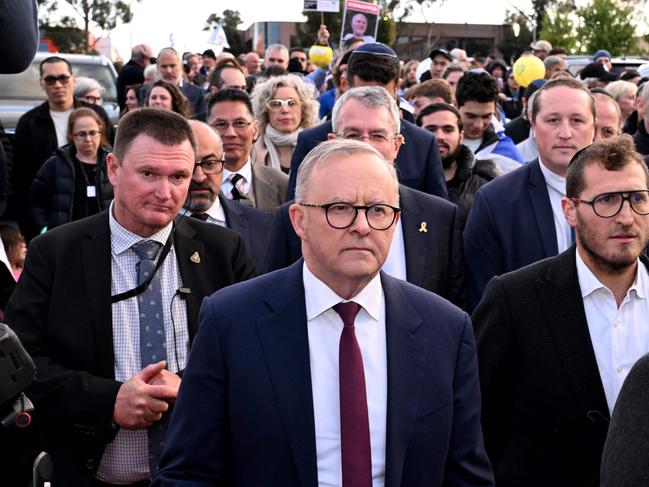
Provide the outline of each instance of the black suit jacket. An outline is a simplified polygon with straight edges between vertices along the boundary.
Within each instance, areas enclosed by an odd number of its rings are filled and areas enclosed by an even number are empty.
[[[404,138],[404,144],[400,149],[395,162],[400,183],[406,186],[447,199],[448,197],[439,151],[435,137],[429,132],[405,120],[401,120],[401,134]],[[298,141],[292,156],[289,178],[288,199],[294,199],[297,174],[297,170],[307,153],[323,141],[327,140],[328,134],[333,131],[331,120],[316,126],[302,131],[298,137]]]
[[[272,214],[233,201],[226,198],[223,194],[219,194],[219,199],[225,214],[227,227],[240,233],[243,238],[247,252],[257,271],[260,272],[263,270],[268,246],[268,241],[271,229]]]
[[[455,205],[437,197],[400,185],[399,192],[406,262],[406,272],[408,282],[438,294],[465,309],[467,301],[464,283],[464,262],[462,248],[462,232],[459,220],[459,210]],[[293,201],[289,201],[275,210],[264,271],[268,272],[288,266],[302,257],[301,241],[295,232],[291,223],[288,210]]]
[[[609,422],[609,411],[588,328],[576,270],[575,245],[561,254],[491,280],[472,318],[477,339],[482,400],[482,421],[486,447],[495,472],[496,484],[503,487],[526,486],[580,487],[599,486],[600,460]],[[642,255],[642,262],[647,265],[649,261]]]
[[[35,405],[42,434],[43,448],[53,456],[56,484],[81,486],[89,485],[99,464],[106,444],[114,437],[115,431],[112,426],[113,407],[120,383],[114,380],[114,364],[111,297],[111,254],[108,215],[106,211],[94,216],[55,228],[32,241],[20,281],[7,307],[6,318],[18,335],[37,365],[37,379],[27,392]],[[174,244],[183,286],[191,289],[191,294],[186,298],[189,335],[193,339],[198,328],[198,312],[202,299],[220,288],[253,277],[253,268],[245,253],[242,238],[230,230],[185,218],[175,227]],[[200,264],[189,258],[197,252],[200,257]]]
[[[188,100],[191,111],[192,118],[198,120],[205,121],[207,114],[207,105],[204,91],[199,87],[183,81],[183,85],[178,87],[182,93]],[[140,89],[140,105],[144,106],[152,87],[152,84],[144,84]]]

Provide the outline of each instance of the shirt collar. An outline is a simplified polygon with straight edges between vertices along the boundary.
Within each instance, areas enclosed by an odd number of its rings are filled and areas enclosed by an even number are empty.
[[[111,234],[111,248],[113,255],[118,255],[124,252],[140,241],[147,240],[153,240],[159,243],[164,246],[173,228],[173,221],[163,228],[149,237],[145,238],[134,233],[128,230],[118,223],[113,214],[114,200],[110,203],[109,212],[109,223]]]
[[[543,175],[547,185],[553,188],[563,196],[565,196],[566,192],[566,181],[565,177],[560,176],[553,172],[545,166],[540,157],[539,158],[539,166]]]
[[[249,158],[243,166],[237,171],[232,172],[224,168],[223,173],[223,180],[228,181],[233,174],[239,174],[244,177],[245,181],[250,184],[252,176],[252,168],[251,159]]]
[[[311,320],[325,312],[340,302],[353,301],[359,304],[374,320],[378,320],[380,315],[381,302],[383,293],[379,273],[356,295],[350,300],[346,300],[338,295],[323,282],[312,273],[305,262],[303,265],[303,280],[305,291],[305,301],[306,305],[307,319]]]
[[[577,249],[576,254],[577,275],[582,297],[585,298],[600,289],[605,289],[610,292],[610,290],[603,284],[599,280],[588,267],[583,260],[580,255],[579,249]],[[640,299],[646,299],[646,289],[649,282],[646,266],[638,258],[636,274],[634,280],[627,293],[627,297],[632,291]]]

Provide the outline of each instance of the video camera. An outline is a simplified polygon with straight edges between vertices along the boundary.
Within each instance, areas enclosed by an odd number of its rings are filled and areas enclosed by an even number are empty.
[[[33,361],[27,353],[16,335],[7,325],[0,323],[0,420],[1,428],[9,430],[26,428],[30,426],[32,421],[33,403],[25,396],[24,391],[33,381],[35,377],[35,366]]]

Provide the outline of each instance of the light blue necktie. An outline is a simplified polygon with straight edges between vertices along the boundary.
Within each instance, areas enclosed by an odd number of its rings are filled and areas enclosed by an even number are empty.
[[[164,324],[160,275],[156,273],[144,292],[142,292],[138,297],[140,332],[140,344],[141,368],[167,359],[166,344]],[[139,285],[149,280],[155,269],[155,260],[161,248],[161,244],[152,240],[145,240],[131,246],[140,261],[136,264],[137,274],[137,281]],[[148,431],[149,455],[149,462],[151,477],[155,477],[163,448],[166,429],[166,419],[169,413],[165,413],[162,419],[152,424]]]

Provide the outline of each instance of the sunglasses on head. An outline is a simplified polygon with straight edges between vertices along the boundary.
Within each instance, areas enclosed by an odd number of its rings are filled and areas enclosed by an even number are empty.
[[[50,86],[51,86],[55,85],[57,81],[64,85],[68,83],[70,79],[70,75],[61,74],[63,75],[55,76],[52,75],[42,78],[45,83]]]

